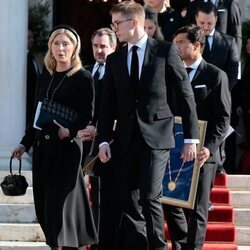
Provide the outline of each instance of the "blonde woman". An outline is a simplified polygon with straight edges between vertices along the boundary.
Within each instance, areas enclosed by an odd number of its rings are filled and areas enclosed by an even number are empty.
[[[88,202],[88,198],[80,165],[82,150],[80,140],[76,138],[77,131],[84,128],[92,120],[93,100],[93,81],[90,73],[83,69],[79,55],[81,45],[79,36],[72,27],[65,25],[60,25],[53,29],[50,35],[48,43],[48,50],[44,61],[46,69],[39,79],[39,90],[38,101],[41,103],[50,102],[57,103],[77,114],[74,120],[68,125],[63,125],[57,118],[51,121],[35,122],[35,128],[29,128],[21,141],[20,145],[15,148],[12,153],[14,157],[18,158],[33,145],[34,150],[33,159],[33,188],[36,213],[38,220],[45,235],[47,244],[54,250],[71,249],[76,249],[97,242],[96,232]]]

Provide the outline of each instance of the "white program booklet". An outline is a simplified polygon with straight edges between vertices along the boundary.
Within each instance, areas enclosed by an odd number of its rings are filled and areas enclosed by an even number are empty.
[[[33,127],[39,130],[42,130],[42,128],[38,127],[36,124],[37,120],[39,116],[42,103],[41,101],[37,103],[39,104],[37,106],[35,115],[34,120]]]

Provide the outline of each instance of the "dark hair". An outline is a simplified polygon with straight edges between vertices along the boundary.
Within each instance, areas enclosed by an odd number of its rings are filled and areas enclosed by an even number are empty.
[[[145,16],[145,20],[150,20],[155,23],[156,27],[156,29],[155,33],[153,37],[154,38],[157,40],[164,40],[164,37],[158,23],[158,13],[154,11],[151,7],[147,6],[145,8],[144,6]]]
[[[109,45],[112,46],[112,47],[117,45],[117,39],[115,34],[111,29],[107,28],[101,28],[95,31],[94,32],[91,37],[91,41],[93,41],[93,40],[96,35],[101,36],[107,35],[109,39]]]
[[[216,16],[218,15],[217,10],[217,8],[213,3],[209,2],[201,2],[197,7],[196,11],[196,15],[198,15],[198,12],[202,12],[206,14],[209,14],[213,12],[215,15]]]
[[[195,42],[199,42],[201,46],[201,52],[202,54],[205,44],[205,34],[203,30],[199,27],[193,24],[189,25],[187,25],[183,27],[182,27],[175,32],[174,37],[174,38],[179,34],[185,33],[187,34],[187,38],[190,42],[194,44]]]

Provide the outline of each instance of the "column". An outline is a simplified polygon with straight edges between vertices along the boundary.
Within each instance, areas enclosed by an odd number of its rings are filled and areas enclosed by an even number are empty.
[[[28,0],[1,0],[0,17],[0,32],[1,36],[0,57],[0,170],[8,169],[9,165],[9,159],[11,150],[17,145],[24,134],[25,129],[26,91],[26,71],[27,49],[28,8]],[[25,154],[23,158],[23,169],[31,169],[30,157]]]

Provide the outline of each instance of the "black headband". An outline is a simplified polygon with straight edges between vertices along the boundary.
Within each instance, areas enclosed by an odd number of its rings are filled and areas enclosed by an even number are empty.
[[[76,38],[76,39],[78,43],[78,35],[74,28],[70,27],[72,26],[62,24],[60,25],[58,25],[54,27],[50,33],[50,37],[51,35],[54,31],[55,31],[59,29],[64,29],[68,30],[73,33]]]

